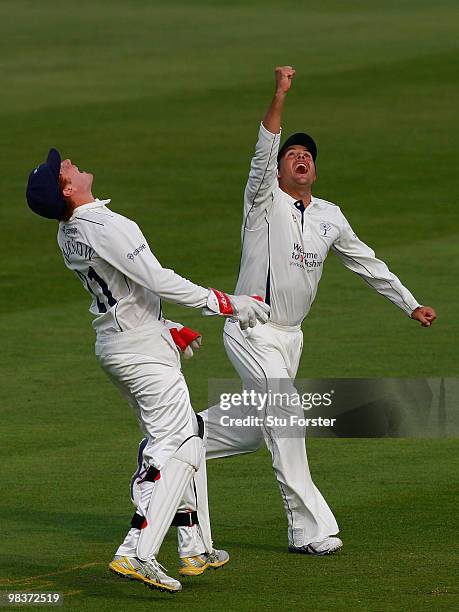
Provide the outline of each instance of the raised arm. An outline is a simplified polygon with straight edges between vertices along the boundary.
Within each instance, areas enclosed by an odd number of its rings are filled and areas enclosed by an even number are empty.
[[[429,327],[437,317],[433,308],[420,305],[411,293],[389,269],[385,263],[376,257],[374,251],[358,238],[343,215],[340,235],[332,246],[333,252],[338,256],[345,266],[356,273],[368,284],[378,292],[404,311],[410,317],[417,320],[425,327]]]
[[[285,66],[275,68],[275,94],[267,111],[263,120],[263,125],[267,130],[273,134],[280,134],[282,114],[286,95],[289,90],[296,71],[290,66]]]
[[[272,201],[271,195],[277,184],[277,155],[279,149],[282,113],[286,96],[291,84],[295,71],[291,66],[284,66],[275,68],[275,91],[274,96],[261,124],[254,157],[252,158],[249,176],[245,191],[244,204],[244,226],[252,227],[258,223],[261,215]]]

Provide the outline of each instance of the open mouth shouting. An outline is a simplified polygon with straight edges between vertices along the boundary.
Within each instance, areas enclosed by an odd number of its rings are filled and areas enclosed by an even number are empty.
[[[308,174],[307,173],[309,169],[309,165],[304,162],[300,162],[296,164],[294,168],[295,173],[302,175]]]

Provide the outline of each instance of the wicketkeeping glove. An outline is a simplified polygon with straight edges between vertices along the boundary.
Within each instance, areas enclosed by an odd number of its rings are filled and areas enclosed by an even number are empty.
[[[202,336],[200,333],[193,330],[178,323],[164,319],[163,320],[168,329],[177,347],[183,355],[185,359],[189,359],[194,356],[193,350],[197,350],[201,347]]]
[[[229,295],[215,289],[211,289],[208,297],[207,304],[202,311],[202,315],[219,315],[233,318],[239,321],[242,331],[257,324],[257,320],[262,324],[267,323],[270,309],[260,296],[234,295]]]

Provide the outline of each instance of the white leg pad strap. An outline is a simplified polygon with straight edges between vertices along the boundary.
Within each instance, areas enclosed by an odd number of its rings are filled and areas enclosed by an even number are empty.
[[[137,557],[142,560],[148,560],[157,555],[161,545],[184,494],[185,490],[189,484],[193,475],[200,465],[203,445],[200,437],[194,436],[183,443],[172,458],[168,460],[155,483],[145,516],[147,524],[141,529],[137,547]]]

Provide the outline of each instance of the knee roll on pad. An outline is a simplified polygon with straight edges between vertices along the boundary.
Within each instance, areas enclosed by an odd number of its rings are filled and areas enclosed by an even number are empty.
[[[203,441],[200,437],[192,436],[183,442],[171,459],[181,461],[191,466],[196,470],[199,468],[202,458]]]

